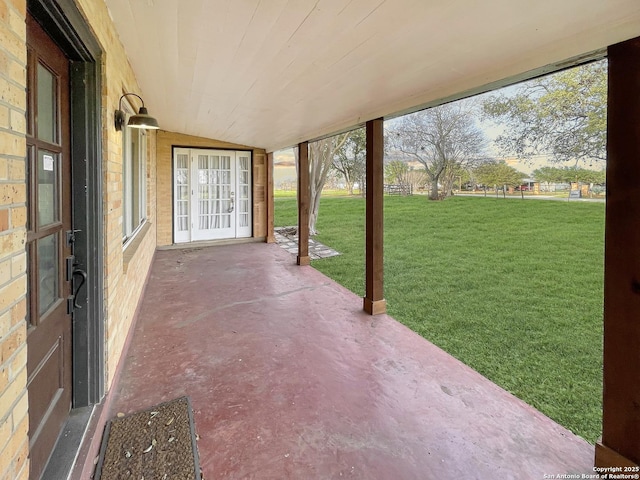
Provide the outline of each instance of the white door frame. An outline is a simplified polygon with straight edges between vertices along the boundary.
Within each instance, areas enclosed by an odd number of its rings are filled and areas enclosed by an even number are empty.
[[[251,152],[245,151],[191,148],[174,148],[173,157],[173,217],[174,243],[181,243],[203,240],[246,238],[252,236],[252,184],[251,173],[252,169]]]

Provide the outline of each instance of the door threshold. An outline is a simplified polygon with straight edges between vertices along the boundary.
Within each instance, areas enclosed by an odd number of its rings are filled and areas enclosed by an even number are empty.
[[[51,456],[42,475],[41,480],[66,480],[70,478],[72,471],[77,459],[83,440],[88,429],[89,423],[95,408],[95,405],[80,408],[72,409],[66,422],[59,436]]]
[[[216,240],[203,240],[180,243],[175,243],[170,245],[160,246],[157,247],[158,250],[170,250],[179,249],[196,248],[220,245],[238,244],[247,243],[262,243],[266,242],[266,237],[248,237],[246,238],[220,239]]]

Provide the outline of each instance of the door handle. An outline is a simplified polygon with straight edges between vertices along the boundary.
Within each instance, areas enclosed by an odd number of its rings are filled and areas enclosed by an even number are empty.
[[[85,284],[87,280],[87,274],[84,270],[78,269],[73,270],[74,284],[75,282],[75,277],[78,276],[80,277],[80,282],[75,288],[72,296],[73,298],[73,307],[81,309],[83,307],[77,303],[77,296],[80,290]]]
[[[230,213],[234,211],[234,199],[235,193],[232,191],[230,194],[230,205],[228,209],[228,213]]]

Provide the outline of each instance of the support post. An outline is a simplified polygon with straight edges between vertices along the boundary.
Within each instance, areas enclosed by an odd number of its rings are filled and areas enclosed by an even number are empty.
[[[297,188],[298,208],[298,248],[297,265],[310,265],[310,260],[308,247],[309,241],[309,224],[310,202],[309,168],[308,147],[308,142],[303,142],[298,145],[298,184]]]
[[[383,296],[383,195],[384,191],[383,168],[384,145],[383,132],[383,119],[380,118],[366,122],[366,250],[365,258],[366,262],[365,284],[366,288],[363,304],[364,310],[371,315],[386,313],[386,302]]]
[[[601,441],[596,445],[595,462],[598,467],[638,466],[640,462],[640,369],[640,323],[637,318],[640,311],[640,209],[640,124],[640,37],[609,47],[607,145],[607,195],[605,229],[604,323],[603,394],[603,433]]]
[[[266,167],[267,181],[267,192],[266,196],[267,208],[267,228],[266,243],[275,243],[274,226],[274,157],[273,152],[267,154],[267,163]]]

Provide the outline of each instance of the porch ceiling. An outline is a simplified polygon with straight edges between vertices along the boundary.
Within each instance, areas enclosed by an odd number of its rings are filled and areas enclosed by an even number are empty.
[[[274,150],[339,131],[377,117],[394,115],[468,92],[481,91],[491,85],[565,60],[602,49],[609,45],[640,35],[640,2],[636,0],[494,0],[485,3],[474,0],[235,0],[105,0],[140,84],[145,103],[164,129]]]

